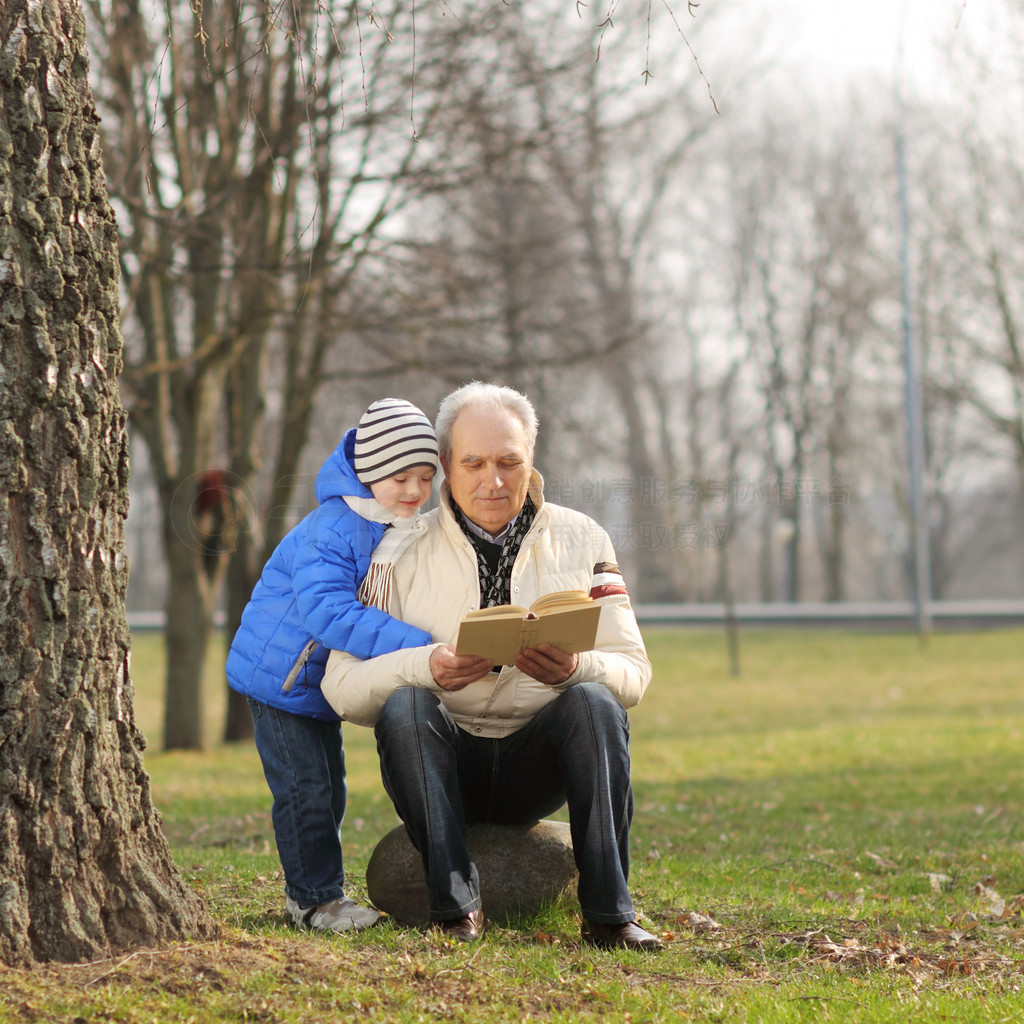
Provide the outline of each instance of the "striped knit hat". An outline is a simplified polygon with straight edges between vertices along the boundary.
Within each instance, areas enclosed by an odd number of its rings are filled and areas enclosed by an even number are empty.
[[[366,486],[382,481],[414,466],[426,465],[438,467],[438,444],[432,424],[421,410],[407,401],[394,398],[384,398],[371,404],[357,424],[354,447],[354,468],[359,481]]]

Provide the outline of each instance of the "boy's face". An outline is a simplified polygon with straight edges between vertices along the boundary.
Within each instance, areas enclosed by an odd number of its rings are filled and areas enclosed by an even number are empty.
[[[370,485],[370,491],[377,502],[385,508],[403,518],[415,516],[420,507],[429,497],[432,491],[435,474],[435,468],[431,466],[415,466],[402,471],[394,476]]]

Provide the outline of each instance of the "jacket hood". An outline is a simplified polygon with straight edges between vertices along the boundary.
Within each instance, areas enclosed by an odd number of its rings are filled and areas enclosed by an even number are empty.
[[[356,428],[351,428],[346,432],[338,446],[326,460],[317,475],[315,483],[315,496],[318,504],[323,504],[327,499],[351,496],[373,500],[371,491],[359,481],[355,472],[353,458]]]

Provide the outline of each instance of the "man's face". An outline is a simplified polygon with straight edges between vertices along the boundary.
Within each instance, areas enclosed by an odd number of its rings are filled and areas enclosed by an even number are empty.
[[[528,449],[522,422],[508,410],[491,411],[468,408],[459,414],[452,427],[450,459],[441,458],[454,500],[469,519],[490,534],[496,534],[521,511],[526,500],[532,468],[532,456]]]

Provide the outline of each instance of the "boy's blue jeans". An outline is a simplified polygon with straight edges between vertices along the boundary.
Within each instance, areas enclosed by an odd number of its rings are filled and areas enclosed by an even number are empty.
[[[424,862],[432,921],[459,918],[480,907],[479,879],[466,847],[466,825],[478,822],[523,824],[539,820],[567,802],[575,860],[579,871],[578,891],[583,917],[593,922],[620,923],[636,919],[627,886],[629,863],[628,842],[633,806],[630,772],[628,719],[624,709],[603,684],[582,683],[569,688],[541,709],[524,728],[502,739],[478,737],[460,728],[436,695],[418,687],[399,689],[389,697],[375,728],[384,786]]]
[[[344,874],[339,831],[345,812],[347,794],[340,722],[323,721],[282,711],[249,698],[248,702],[254,723],[255,742],[273,798],[272,818],[276,842],[285,878],[287,894],[303,908],[331,902],[343,895]]]

